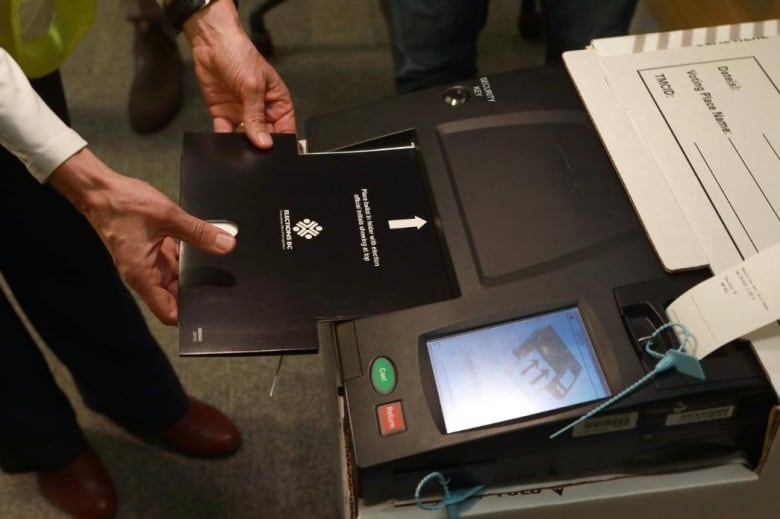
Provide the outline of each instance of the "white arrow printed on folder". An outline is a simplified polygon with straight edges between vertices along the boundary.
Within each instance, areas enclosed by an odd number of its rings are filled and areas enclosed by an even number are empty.
[[[398,229],[411,228],[416,227],[418,230],[427,223],[427,221],[415,215],[414,218],[406,219],[395,219],[387,221],[390,229]]]

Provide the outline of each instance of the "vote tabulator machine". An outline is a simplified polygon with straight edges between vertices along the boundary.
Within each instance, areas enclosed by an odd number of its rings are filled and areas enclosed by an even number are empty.
[[[688,288],[710,276],[707,270],[670,273],[663,269],[564,69],[546,67],[480,78],[444,88],[436,88],[312,119],[306,125],[310,151],[415,143],[428,181],[431,207],[449,274],[460,296],[444,301],[372,317],[319,324],[320,350],[328,370],[329,392],[341,395],[352,480],[356,495],[367,502],[411,498],[419,481],[433,470],[445,474],[452,488],[558,480],[600,473],[638,473],[661,470],[666,466],[704,466],[724,453],[740,453],[752,467],[760,457],[770,409],[778,400],[749,342],[735,340],[704,360],[705,382],[667,371],[606,410],[553,440],[548,436],[647,374],[657,361],[645,352],[641,340],[667,321],[664,307]],[[679,345],[672,331],[662,334],[653,346],[658,352]]]

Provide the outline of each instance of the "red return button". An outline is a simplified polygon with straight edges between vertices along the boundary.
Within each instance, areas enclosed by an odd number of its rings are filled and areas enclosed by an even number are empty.
[[[406,428],[401,400],[381,405],[376,408],[380,432],[382,436],[390,435],[402,432],[406,430]]]

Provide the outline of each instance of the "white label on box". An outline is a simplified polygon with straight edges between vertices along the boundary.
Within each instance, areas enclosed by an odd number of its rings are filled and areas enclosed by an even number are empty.
[[[730,418],[734,415],[735,406],[724,406],[706,409],[694,410],[678,413],[674,413],[667,416],[665,426],[672,426],[703,422]]]
[[[634,429],[638,420],[638,412],[626,413],[594,417],[589,419],[574,426],[572,430],[572,437],[578,437]]]

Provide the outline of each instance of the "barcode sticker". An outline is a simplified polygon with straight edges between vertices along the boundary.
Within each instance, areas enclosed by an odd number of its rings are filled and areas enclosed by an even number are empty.
[[[734,414],[735,406],[724,406],[705,409],[686,411],[685,412],[669,414],[666,418],[665,425],[671,426],[710,421],[731,418]]]
[[[635,428],[638,420],[638,412],[625,413],[594,417],[587,420],[574,426],[572,430],[572,437],[578,437],[627,430]]]

